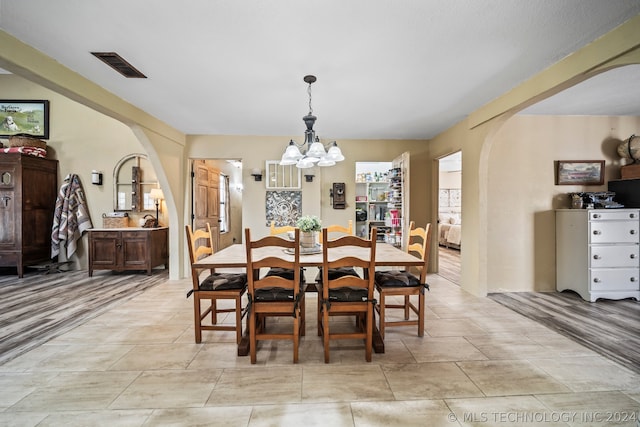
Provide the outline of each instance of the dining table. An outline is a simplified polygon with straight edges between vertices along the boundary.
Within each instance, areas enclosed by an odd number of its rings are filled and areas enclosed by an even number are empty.
[[[193,264],[198,268],[214,269],[223,268],[246,268],[247,262],[245,244],[233,244],[212,254],[202,258]],[[389,243],[376,242],[375,263],[376,267],[408,267],[425,265],[423,260]],[[301,267],[321,267],[323,263],[323,256],[321,246],[313,250],[301,249],[300,262]],[[330,249],[328,254],[329,260],[347,255],[368,258],[368,249],[351,246]],[[277,251],[277,256],[286,259],[290,258],[293,264],[294,255],[279,248],[265,247],[254,250],[255,258],[259,259],[272,255]],[[373,348],[376,353],[384,353],[384,343],[377,329],[374,324],[374,331]],[[249,351],[249,341],[246,333],[238,346],[238,356],[246,356]],[[307,286],[307,292],[315,290],[315,286]]]

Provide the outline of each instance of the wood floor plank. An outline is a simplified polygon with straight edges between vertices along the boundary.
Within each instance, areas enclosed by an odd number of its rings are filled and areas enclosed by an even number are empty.
[[[594,303],[586,302],[572,292],[550,292],[546,293],[519,292],[515,293],[496,293],[487,295],[492,299],[522,315],[536,321],[561,334],[568,337],[594,351],[621,364],[631,370],[640,373],[640,308],[640,302],[631,299],[619,300],[600,300]]]
[[[155,269],[151,276],[144,274],[118,273],[107,271],[96,272],[90,279],[86,271],[73,271],[56,274],[26,274],[21,280],[14,274],[7,273],[0,275],[0,364],[8,361],[64,333],[103,313],[116,304],[133,297],[150,288],[168,280],[168,270]]]
[[[438,254],[438,274],[456,284],[460,284],[461,268],[461,263],[460,250],[443,247],[439,247]]]

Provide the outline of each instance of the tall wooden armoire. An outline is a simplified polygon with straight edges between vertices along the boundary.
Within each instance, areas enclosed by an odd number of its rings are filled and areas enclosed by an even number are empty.
[[[23,278],[24,266],[51,259],[51,235],[57,192],[57,161],[16,153],[0,154],[0,267],[16,267],[18,276]]]

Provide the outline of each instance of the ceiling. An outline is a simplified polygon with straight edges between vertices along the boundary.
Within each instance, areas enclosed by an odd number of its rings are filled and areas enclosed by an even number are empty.
[[[312,108],[318,119],[315,128],[322,139],[428,139],[447,129],[475,110],[631,18],[640,14],[639,0],[402,0],[225,0],[91,0],[0,0],[0,28],[134,105],[187,134],[270,135],[302,135],[309,102],[303,76],[314,73],[318,80],[312,86]],[[606,73],[524,111],[531,114],[611,114],[640,115],[640,74],[638,66]],[[128,80],[91,55],[90,51],[116,51],[149,78]]]

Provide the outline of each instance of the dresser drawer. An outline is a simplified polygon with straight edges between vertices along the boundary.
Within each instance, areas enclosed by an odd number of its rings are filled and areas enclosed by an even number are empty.
[[[637,290],[640,289],[639,278],[639,270],[630,268],[610,269],[594,269],[590,270],[590,287],[591,291]]]
[[[589,211],[589,221],[599,221],[622,220],[635,220],[637,221],[640,216],[640,211],[636,210],[631,211],[627,210],[623,211],[615,210],[598,210],[594,211]]]
[[[589,235],[590,243],[636,243],[640,242],[639,235],[639,221],[591,221],[589,224]]]
[[[622,267],[639,268],[640,264],[639,260],[640,254],[640,246],[636,245],[594,245],[590,247],[590,268],[617,267]]]
[[[4,267],[5,266],[16,266],[18,262],[18,253],[13,252],[0,252],[0,266]]]

